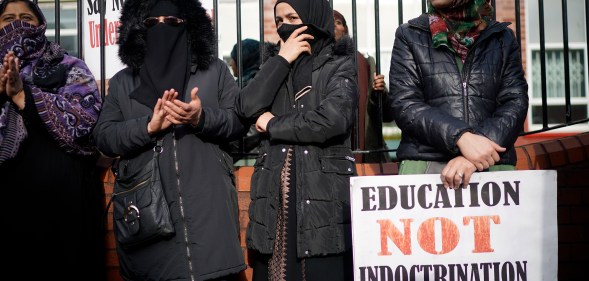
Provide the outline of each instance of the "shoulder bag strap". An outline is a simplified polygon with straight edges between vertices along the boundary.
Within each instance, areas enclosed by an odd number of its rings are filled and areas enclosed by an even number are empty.
[[[163,140],[164,139],[160,138],[156,141],[156,144],[153,148],[154,153],[153,158],[154,158],[158,159],[160,154],[163,150]],[[108,202],[103,214],[103,225],[106,225],[106,221],[108,214],[108,210],[109,210],[113,200],[116,195],[113,189],[113,193],[111,195],[109,202]],[[118,166],[118,164],[120,160],[120,158],[117,159],[117,160],[113,162],[112,170],[115,175],[115,181],[116,179],[116,173],[118,173],[118,169],[114,167]],[[157,167],[159,167],[159,163],[157,163]]]

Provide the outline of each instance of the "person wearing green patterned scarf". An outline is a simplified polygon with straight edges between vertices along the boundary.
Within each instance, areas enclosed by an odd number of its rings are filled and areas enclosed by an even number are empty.
[[[469,49],[479,36],[481,31],[485,29],[488,25],[493,12],[493,8],[490,4],[490,0],[430,0],[428,3],[428,11],[430,26],[430,30],[432,34],[433,46],[437,48],[442,45],[447,47],[456,53],[464,63]]]
[[[428,0],[428,12],[399,26],[396,31],[389,75],[390,102],[385,105],[393,112],[395,122],[402,131],[401,141],[395,153],[400,162],[399,174],[439,174],[442,184],[447,188],[469,188],[472,173],[513,170],[518,159],[514,145],[525,123],[529,102],[519,43],[508,22],[498,22],[493,19],[493,8],[488,0]]]

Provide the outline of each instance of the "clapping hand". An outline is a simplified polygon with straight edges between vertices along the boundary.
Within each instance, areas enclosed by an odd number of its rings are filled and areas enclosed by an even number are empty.
[[[166,118],[167,114],[163,107],[164,102],[170,101],[175,99],[179,95],[174,89],[170,89],[165,91],[162,97],[163,98],[159,98],[154,108],[154,112],[152,117],[147,127],[148,134],[152,135],[164,130],[171,126],[172,123]]]
[[[5,56],[3,62],[3,68],[1,72],[0,83],[0,93],[4,93],[17,105],[20,110],[24,109],[25,105],[25,96],[23,88],[23,83],[20,77],[19,59],[16,57],[12,51],[9,51]]]
[[[7,95],[6,90],[7,76],[6,74],[8,69],[7,64],[3,62],[2,65],[2,69],[0,69],[0,95]],[[4,61],[6,61],[7,54],[5,57]]]
[[[202,112],[201,101],[197,94],[199,89],[196,87],[191,90],[191,100],[188,104],[180,100],[176,99],[165,101],[164,106],[164,110],[167,112],[166,119],[173,124],[178,125],[182,124],[186,125],[197,126],[200,120]]]

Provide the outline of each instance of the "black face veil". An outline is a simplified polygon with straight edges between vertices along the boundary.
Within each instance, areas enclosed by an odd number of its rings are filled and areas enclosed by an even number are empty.
[[[289,4],[297,12],[303,23],[302,25],[296,25],[282,24],[278,31],[279,35],[284,39],[283,37],[287,38],[291,35],[293,31],[302,26],[309,26],[305,32],[314,36],[315,39],[310,42],[313,55],[311,56],[306,53],[301,54],[293,64],[293,85],[295,93],[312,84],[313,58],[320,53],[322,49],[330,45],[334,40],[334,28],[333,11],[328,1],[324,0],[278,0],[274,9],[276,10],[276,6],[281,3]]]
[[[328,1],[324,0],[277,0],[276,5],[282,3],[286,3],[293,7],[302,20],[303,24],[310,26],[318,33],[323,37],[328,38],[334,38],[334,30],[333,11]]]
[[[159,23],[147,29],[145,40],[146,44],[146,48],[144,60],[139,73],[141,82],[139,87],[130,94],[132,98],[149,107],[154,108],[158,98],[162,97],[165,90],[174,89],[179,93],[179,98],[183,97],[189,72],[190,62],[190,48],[188,42],[188,36],[185,24],[181,24],[174,26],[164,23]],[[148,17],[169,16],[180,17],[180,10],[175,4],[168,0],[159,0],[149,13]]]

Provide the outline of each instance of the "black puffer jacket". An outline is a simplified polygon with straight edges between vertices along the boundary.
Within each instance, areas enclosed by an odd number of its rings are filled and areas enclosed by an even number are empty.
[[[390,75],[391,103],[397,124],[403,131],[401,143],[396,153],[400,160],[448,161],[460,154],[456,142],[463,133],[469,131],[486,137],[507,149],[497,164],[515,164],[516,159],[514,143],[522,129],[528,106],[527,84],[524,75],[519,47],[511,30],[507,28],[509,23],[491,22],[472,47],[464,64],[463,73],[459,72],[454,53],[445,47],[433,48],[428,16],[424,14],[397,28],[391,63]]]
[[[241,93],[236,104],[236,109],[241,117],[255,121],[262,113],[269,111],[275,115],[267,127],[268,135],[262,142],[252,178],[251,203],[249,209],[250,220],[247,231],[247,246],[264,254],[271,254],[274,244],[277,214],[279,208],[280,176],[288,149],[292,145],[296,158],[296,198],[298,238],[297,251],[299,258],[339,253],[351,248],[351,233],[349,201],[349,178],[357,174],[350,146],[350,136],[357,105],[357,88],[354,77],[356,72],[352,57],[353,53],[336,53],[331,46],[323,49],[314,61],[312,77],[313,90],[295,102],[290,75],[290,64],[283,58],[276,55],[268,59],[255,77]],[[273,50],[270,54],[275,55],[277,50]]]

